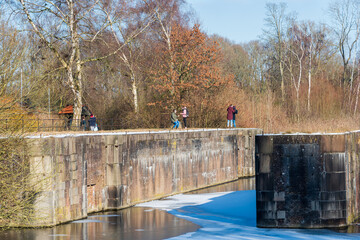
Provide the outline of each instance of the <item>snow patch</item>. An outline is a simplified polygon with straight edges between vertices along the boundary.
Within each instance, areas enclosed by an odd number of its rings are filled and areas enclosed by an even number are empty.
[[[268,229],[256,227],[256,193],[253,189],[249,191],[223,192],[219,193],[193,194],[182,194],[169,197],[164,199],[135,205],[139,207],[150,207],[165,210],[174,215],[192,222],[201,226],[200,230],[172,238],[177,240],[188,239],[232,239],[296,239],[318,239],[322,240],[339,239],[360,239],[360,234],[344,234],[322,229],[313,230],[297,229]]]

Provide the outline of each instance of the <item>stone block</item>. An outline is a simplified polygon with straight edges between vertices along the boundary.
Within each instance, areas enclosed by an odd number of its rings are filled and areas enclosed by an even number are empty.
[[[325,135],[321,136],[321,151],[324,153],[328,153],[345,152],[345,134],[340,134],[342,135]]]
[[[71,195],[70,198],[70,205],[80,204],[79,203],[79,196],[77,195]]]
[[[333,228],[346,227],[347,225],[346,218],[338,218],[336,219],[321,219],[321,226],[324,227],[329,228]]]
[[[257,183],[257,189],[261,191],[265,191],[263,190],[270,191],[270,190],[273,191],[274,189],[274,183],[273,176],[270,174],[258,174],[256,179]]]
[[[280,211],[286,211],[287,209],[286,202],[284,201],[277,201],[276,204],[277,210]]]
[[[322,181],[321,190],[324,191],[330,192],[339,191],[346,191],[346,178],[345,172],[340,172],[342,173],[327,173],[322,176]]]
[[[340,191],[336,192],[320,192],[320,200],[325,201],[346,201],[346,191]]]
[[[71,164],[70,172],[71,171],[77,171],[78,167],[78,161],[71,161],[70,165]]]
[[[262,220],[263,219],[275,219],[275,212],[271,211],[261,211]]]
[[[286,212],[284,211],[277,211],[277,219],[285,219],[286,217]]]
[[[58,199],[57,203],[58,207],[62,209],[64,206],[65,208],[66,203],[65,198],[58,198]]]
[[[107,194],[109,199],[114,199],[118,197],[118,195],[117,186],[108,186],[107,190]]]
[[[274,192],[274,201],[285,201],[285,192]]]
[[[69,154],[71,155],[76,154],[76,140],[78,139],[74,138],[69,138],[69,144],[68,142],[69,146]]]
[[[315,143],[313,144],[305,144],[304,146],[304,150],[303,154],[306,156],[317,156],[315,157],[319,156],[320,152],[320,148],[319,144]]]
[[[272,191],[257,191],[257,199],[255,200],[260,201],[273,201],[274,199],[274,192]]]
[[[279,149],[281,149],[282,155],[282,156],[286,156],[292,158],[296,157],[296,158],[302,155],[301,150],[301,145],[299,144],[283,144],[279,145]]]
[[[58,189],[61,190],[65,190],[66,188],[66,183],[64,182],[59,182],[58,184],[57,182]]]
[[[76,171],[72,171],[74,172],[70,172],[71,180],[74,180],[78,179],[78,172]]]
[[[323,219],[337,219],[346,218],[346,211],[340,210],[335,210],[333,211],[321,211],[320,214],[320,218]]]
[[[270,173],[271,161],[271,159],[269,155],[267,154],[261,154],[259,160],[259,172],[262,173]]]
[[[272,154],[273,152],[273,141],[272,137],[268,136],[256,136],[255,139],[257,146],[256,150],[257,148],[258,153],[267,154]],[[247,139],[246,137],[245,140]]]
[[[106,167],[106,182],[108,186],[112,186],[120,185],[121,181],[121,169],[119,164],[108,164]]]
[[[75,196],[76,194],[77,196],[79,192],[77,187],[73,187],[75,188],[71,188],[70,191],[70,195]]]
[[[320,206],[321,210],[325,212],[342,210],[341,208],[340,210],[340,206],[338,202],[325,201],[327,202],[322,201],[321,203],[320,201]]]
[[[57,195],[58,193],[57,197],[60,199],[66,198],[65,197],[65,191],[63,190],[57,190]]]
[[[42,160],[43,169],[44,173],[51,174],[52,174],[53,167],[51,166],[53,166],[52,157],[50,156],[44,156]]]
[[[343,172],[346,170],[345,167],[345,153],[324,153],[323,157],[324,159],[325,166],[325,170],[327,173],[338,172]]]
[[[311,201],[311,210],[314,211],[320,211],[320,205],[319,201]]]
[[[269,211],[274,212],[278,211],[277,210],[277,207],[275,202],[269,201],[258,201],[257,204],[257,209],[260,209],[258,210],[269,212]]]

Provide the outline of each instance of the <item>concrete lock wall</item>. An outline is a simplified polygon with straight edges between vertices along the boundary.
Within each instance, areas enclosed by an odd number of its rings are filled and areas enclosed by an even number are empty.
[[[53,225],[86,217],[88,213],[131,206],[138,203],[229,181],[255,174],[254,154],[255,142],[255,135],[262,132],[257,129],[208,129],[204,130],[172,131],[101,133],[95,134],[67,135],[58,135],[27,138],[32,149],[29,153],[33,172],[38,176],[45,179],[42,191],[35,203],[35,208],[37,215],[34,221],[34,226],[43,225]]]
[[[256,137],[256,174],[257,206],[257,227],[303,228],[343,227],[359,220],[360,213],[359,209],[360,199],[359,191],[360,183],[360,167],[359,156],[360,132],[352,132],[352,133],[320,135],[265,135]]]

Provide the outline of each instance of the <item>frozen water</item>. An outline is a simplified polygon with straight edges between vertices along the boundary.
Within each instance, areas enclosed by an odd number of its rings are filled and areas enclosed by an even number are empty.
[[[256,193],[253,189],[249,191],[243,191],[201,194],[182,194],[170,197],[163,200],[154,201],[137,205],[137,206],[157,208],[165,210],[174,215],[192,222],[201,226],[199,230],[175,237],[170,239],[178,240],[183,239],[252,239],[318,239],[322,240],[339,239],[360,239],[360,234],[351,234],[339,233],[329,230],[281,229],[268,229],[256,227]]]

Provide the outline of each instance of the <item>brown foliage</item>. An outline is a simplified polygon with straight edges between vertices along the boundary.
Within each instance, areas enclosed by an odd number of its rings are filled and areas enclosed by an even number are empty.
[[[218,64],[221,59],[218,44],[212,41],[203,33],[199,30],[199,25],[194,25],[193,29],[188,29],[177,24],[172,25],[171,40],[171,46],[159,45],[156,51],[160,58],[159,64],[151,73],[154,83],[153,87],[158,92],[161,97],[156,103],[161,104],[166,110],[169,105],[174,107],[183,104],[188,104],[193,101],[193,96],[203,96],[202,104],[207,106],[209,99],[208,95],[215,89],[226,84],[231,77],[222,74]]]

